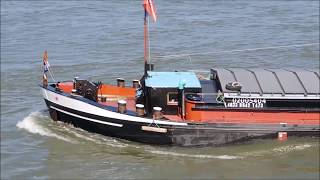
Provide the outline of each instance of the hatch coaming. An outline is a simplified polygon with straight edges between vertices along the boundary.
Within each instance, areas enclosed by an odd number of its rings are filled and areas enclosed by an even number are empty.
[[[319,80],[319,71],[315,70],[287,69],[245,69],[235,68],[221,69],[215,68],[210,70],[215,79],[220,86],[222,91],[225,98],[252,98],[275,99],[301,99],[299,100],[320,99]],[[242,85],[241,91],[233,91],[226,88],[226,84],[231,82],[238,82]]]
[[[194,102],[196,106],[207,111],[207,110],[219,108],[236,109],[268,109],[281,108],[295,110],[304,110],[311,109],[319,112],[320,102],[319,77],[319,72],[315,70],[287,69],[251,69],[229,68],[227,69],[211,69],[211,80],[200,81],[202,86],[201,93],[195,95],[200,97],[198,102]],[[238,82],[242,85],[240,91],[226,89],[226,85],[231,82]]]

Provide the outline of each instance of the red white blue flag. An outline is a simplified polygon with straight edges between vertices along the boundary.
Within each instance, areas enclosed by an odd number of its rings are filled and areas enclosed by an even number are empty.
[[[43,61],[44,69],[44,73],[48,72],[50,65],[48,61],[48,54],[46,50],[43,55]]]
[[[156,22],[157,19],[156,8],[155,8],[153,0],[143,0],[143,4],[145,11],[145,19],[147,15],[151,16],[154,22]]]

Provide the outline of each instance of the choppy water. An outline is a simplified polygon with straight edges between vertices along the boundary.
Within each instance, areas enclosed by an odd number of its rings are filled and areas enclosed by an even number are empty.
[[[143,179],[192,178],[245,179],[252,178],[275,179],[285,178],[302,179],[318,179],[320,174],[319,165],[319,139],[309,138],[291,138],[286,142],[271,140],[257,141],[235,146],[212,148],[195,148],[161,147],[142,144],[106,137],[81,130],[68,125],[51,121],[37,85],[42,78],[41,57],[44,50],[48,50],[50,62],[56,78],[60,80],[67,80],[77,76],[110,83],[120,76],[130,80],[141,76],[143,68],[143,15],[141,1],[60,1],[1,1],[1,179],[83,179]],[[275,68],[286,67],[319,68],[319,44],[314,44],[309,46],[226,53],[204,53],[287,45],[319,43],[319,5],[319,1],[205,1],[169,1],[157,0],[158,19],[157,23],[151,23],[150,29],[152,60],[156,65],[156,70],[207,70],[211,67],[262,67]],[[186,57],[164,58],[167,54],[203,53]]]

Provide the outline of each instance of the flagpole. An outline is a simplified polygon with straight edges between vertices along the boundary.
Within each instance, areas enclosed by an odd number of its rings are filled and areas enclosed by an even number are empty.
[[[150,48],[150,42],[149,27],[149,15],[147,18],[147,29],[148,33],[147,31],[148,37],[148,62],[150,65],[151,61],[151,56],[150,51],[151,53]]]
[[[144,27],[144,67],[145,71],[144,69],[145,73],[144,71],[145,75],[147,72],[147,64],[148,48],[148,32],[147,17],[147,12],[145,7]]]
[[[147,71],[153,69],[153,68],[150,63],[151,63],[150,43],[149,32],[149,23],[150,19],[149,16],[151,16],[155,22],[156,20],[156,11],[153,5],[153,1],[151,0],[143,0],[144,12],[145,12],[144,21],[144,53],[145,71],[145,76],[147,72]]]
[[[43,57],[44,73],[46,76],[46,68],[48,72],[49,70],[49,73],[51,77],[55,84],[55,80],[53,74],[50,69],[50,63],[48,61],[48,57],[47,50],[45,50]]]

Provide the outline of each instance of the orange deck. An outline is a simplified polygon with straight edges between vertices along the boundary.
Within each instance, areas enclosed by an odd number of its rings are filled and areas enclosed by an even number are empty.
[[[98,90],[98,96],[107,97],[122,97],[126,98],[126,97],[130,98],[134,98],[136,93],[135,88],[129,87],[120,87],[113,85],[109,85],[103,84]],[[58,82],[58,87],[64,92],[68,93],[72,93],[71,92],[73,88],[73,82],[60,82],[59,84]]]
[[[108,106],[118,107],[117,101],[120,100],[126,100],[127,102],[127,109],[130,110],[135,111],[135,96],[136,92],[135,88],[129,87],[120,87],[113,85],[109,85],[103,84],[98,90],[98,103]],[[66,93],[71,93],[73,88],[73,82],[60,82],[58,86],[59,86],[60,90],[61,90]],[[102,102],[101,99],[102,97],[106,98],[106,102]]]

